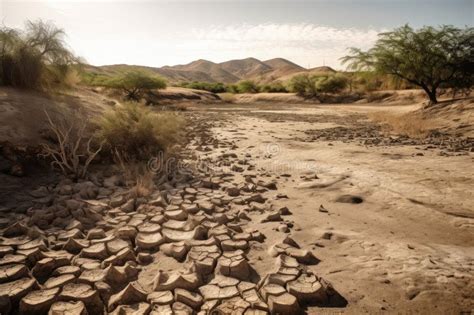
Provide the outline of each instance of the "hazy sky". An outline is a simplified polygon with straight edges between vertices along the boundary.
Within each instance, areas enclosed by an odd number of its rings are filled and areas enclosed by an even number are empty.
[[[278,57],[286,58],[306,67],[313,67],[325,64],[340,69],[338,58],[345,55],[347,47],[369,48],[374,42],[378,33],[408,23],[413,26],[450,24],[462,27],[474,25],[474,0],[366,0],[264,1],[254,0],[234,1],[230,0],[212,1],[197,0],[179,1],[150,0],[126,1],[99,0],[93,1],[67,0],[38,0],[34,1],[10,0],[0,0],[0,15],[5,26],[21,28],[26,20],[43,19],[53,21],[67,32],[67,42],[72,49],[90,63],[96,65],[124,63],[157,66],[183,64],[198,59],[207,59],[215,62],[250,57],[255,57],[263,60]]]

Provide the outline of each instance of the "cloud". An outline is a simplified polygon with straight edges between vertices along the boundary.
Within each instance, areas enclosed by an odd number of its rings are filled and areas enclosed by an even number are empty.
[[[287,24],[266,23],[253,25],[248,24],[221,26],[213,26],[205,28],[198,28],[192,29],[190,35],[187,39],[192,41],[195,48],[200,47],[218,52],[223,56],[232,55],[244,57],[249,56],[260,58],[284,57],[295,61],[304,66],[318,66],[324,64],[340,68],[339,58],[345,55],[348,47],[356,47],[364,49],[370,48],[377,39],[377,34],[385,30],[377,29],[337,28],[307,23]]]

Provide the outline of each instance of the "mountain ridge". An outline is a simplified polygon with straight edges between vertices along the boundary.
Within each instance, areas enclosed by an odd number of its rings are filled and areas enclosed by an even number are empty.
[[[198,81],[215,83],[220,82],[229,84],[244,80],[254,80],[261,83],[267,83],[280,80],[286,80],[294,75],[302,73],[323,72],[333,73],[337,71],[329,67],[319,67],[307,69],[296,64],[289,60],[278,57],[262,61],[256,58],[251,57],[242,59],[235,59],[218,63],[203,59],[199,59],[186,64],[182,64],[170,66],[156,67],[137,65],[117,64],[111,65],[95,66],[89,65],[85,67],[89,72],[106,75],[114,75],[128,71],[139,70],[155,75],[160,75],[172,83]]]

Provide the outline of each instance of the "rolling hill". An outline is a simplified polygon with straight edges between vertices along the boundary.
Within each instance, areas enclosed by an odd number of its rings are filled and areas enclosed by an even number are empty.
[[[287,80],[296,74],[307,73],[319,73],[323,72],[334,73],[336,71],[329,67],[320,67],[309,69],[304,68],[288,60],[281,58],[276,58],[264,61],[261,61],[255,58],[246,58],[227,61],[220,63],[216,63],[206,60],[200,59],[187,64],[181,65],[157,67],[152,67],[120,64],[116,65],[96,66],[87,65],[85,68],[86,72],[102,75],[108,75],[112,76],[121,73],[129,71],[138,70],[143,71],[152,75],[158,75],[163,77],[172,83],[199,81],[204,82],[212,82],[235,83],[242,80],[253,80],[266,83],[280,80],[283,81]]]

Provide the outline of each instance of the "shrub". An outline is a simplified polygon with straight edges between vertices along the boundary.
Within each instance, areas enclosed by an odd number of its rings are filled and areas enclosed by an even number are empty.
[[[260,91],[270,93],[287,93],[288,91],[286,87],[280,82],[273,82],[275,83],[266,84],[262,86],[261,85]]]
[[[200,82],[194,81],[196,82],[189,82],[181,83],[180,86],[183,87],[192,89],[203,90],[208,91],[214,93],[222,93],[226,92],[226,86],[222,83],[218,83]]]
[[[75,179],[83,178],[86,176],[89,165],[101,151],[103,146],[103,142],[94,149],[92,149],[94,137],[86,137],[86,124],[84,121],[80,126],[73,121],[53,121],[47,111],[45,111],[50,130],[53,134],[53,139],[55,143],[51,145],[46,143],[42,144],[42,151],[41,156],[53,159],[52,166],[60,169],[64,175],[73,175]]]
[[[125,98],[130,101],[140,101],[144,94],[144,93],[149,92],[154,89],[162,89],[166,88],[166,84],[165,80],[159,77],[149,75],[143,72],[139,71],[131,71],[123,74],[116,78],[111,79],[103,83],[104,86],[118,89],[122,90],[125,94]]]
[[[317,77],[306,74],[300,74],[302,75],[297,75],[293,77],[290,81],[289,86],[290,86],[290,90],[300,96],[305,97],[316,97],[318,93],[316,86],[317,81]]]
[[[245,81],[240,81],[237,85],[237,91],[240,93],[257,93],[259,92],[259,88],[257,84],[254,81],[250,80],[243,80]]]
[[[231,93],[223,93],[219,95],[220,99],[225,102],[227,103],[231,103],[235,102],[235,95]]]
[[[0,28],[0,84],[29,88],[48,88],[63,84],[70,70],[72,65],[79,63],[79,59],[74,56],[66,46],[63,39],[65,34],[63,30],[50,23],[45,23],[41,21],[33,22],[27,22],[25,31],[20,31],[5,27]]]
[[[343,75],[339,74],[335,74],[337,75],[332,75],[324,77],[322,77],[317,80],[316,87],[318,91],[318,92],[325,93],[336,93],[340,92],[346,88],[348,84],[348,78]]]
[[[162,152],[166,152],[171,146],[179,142],[180,138],[180,131],[182,130],[184,122],[182,118],[175,113],[169,112],[163,112],[157,113],[152,111],[148,108],[141,104],[133,103],[126,103],[103,115],[105,116],[98,123],[99,128],[98,137],[105,142],[106,148],[113,154],[119,153],[129,159],[147,159]]]

